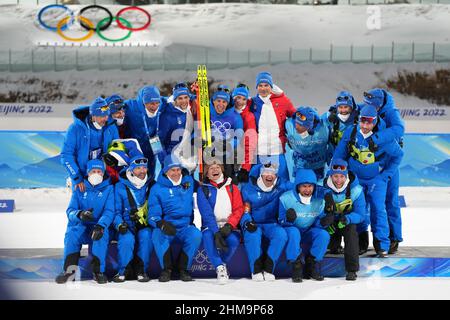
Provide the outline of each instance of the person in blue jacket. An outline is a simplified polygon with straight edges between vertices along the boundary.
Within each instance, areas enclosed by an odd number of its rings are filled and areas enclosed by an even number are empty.
[[[228,92],[222,89],[214,91],[210,107],[211,134],[216,157],[220,157],[225,169],[225,175],[233,179],[234,182],[237,182],[237,171],[239,170],[238,165],[235,160],[244,131],[243,121],[241,115],[233,108],[228,108],[231,97],[228,89]]]
[[[293,151],[294,173],[299,169],[313,169],[319,181],[323,180],[325,167],[331,158],[332,154],[332,149],[329,140],[329,129],[313,108],[309,107],[299,107],[291,118],[286,120],[285,127],[289,146]]]
[[[250,181],[242,187],[242,192],[245,209],[245,213],[241,220],[241,225],[244,235],[244,242],[252,274],[252,279],[256,281],[275,281],[274,270],[282,253],[287,240],[287,236],[285,230],[279,225],[277,220],[278,212],[279,198],[283,193],[291,188],[291,184],[278,176],[278,168],[277,164],[267,163],[255,165],[250,172]],[[269,242],[265,254],[262,249],[263,240]]]
[[[110,112],[107,103],[102,97],[97,97],[89,107],[85,106],[79,107],[73,110],[73,117],[74,121],[70,126],[67,131],[61,153],[61,163],[67,170],[71,179],[73,189],[78,189],[83,193],[85,190],[84,178],[87,173],[87,163],[89,160],[100,159],[104,153],[106,153],[109,145],[112,140],[119,138],[117,128],[113,121],[108,121]]]
[[[309,169],[299,169],[296,173],[294,186],[280,197],[279,214],[279,223],[284,226],[288,237],[288,241],[286,247],[286,259],[294,265],[292,277],[293,282],[302,282],[304,273],[304,278],[308,279],[312,278],[319,281],[324,280],[321,269],[321,262],[326,252],[330,237],[329,233],[324,229],[334,222],[334,215],[324,213],[324,189],[317,184],[317,179],[313,170]],[[305,268],[304,272],[301,258],[302,248],[305,249]]]
[[[346,91],[341,91],[336,98],[336,101],[334,105],[330,107],[328,112],[324,113],[322,116],[324,123],[329,129],[330,133],[330,142],[333,149],[335,148],[341,139],[343,134],[348,127],[353,125],[354,123],[358,121],[359,107],[356,103],[354,98],[350,92]]]
[[[162,151],[157,133],[159,128],[161,114],[163,114],[167,106],[167,99],[161,96],[159,89],[155,86],[146,86],[139,89],[136,99],[130,99],[125,101],[126,106],[125,121],[126,125],[125,138],[133,138],[137,139],[142,149],[143,154],[149,160],[148,169],[151,176],[155,176],[156,156],[157,154]]]
[[[56,277],[55,281],[60,284],[65,283],[75,274],[78,264],[80,256],[80,251],[83,244],[91,244],[93,258],[92,263],[94,280],[101,284],[107,283],[108,279],[104,273],[109,241],[109,236],[108,229],[114,218],[114,188],[110,183],[109,179],[105,174],[105,166],[101,160],[95,159],[87,161],[87,168],[88,176],[84,179],[85,191],[82,191],[78,188],[73,191],[69,205],[66,212],[68,220],[67,228],[64,240],[64,249],[63,272]]]
[[[118,128],[119,136],[122,139],[124,139],[126,134],[126,125],[125,121],[126,107],[123,97],[117,94],[113,94],[105,99],[110,109],[110,116],[111,120],[115,121]]]
[[[139,282],[148,282],[150,279],[147,272],[153,247],[152,242],[152,231],[147,221],[148,215],[148,201],[149,191],[153,182],[152,178],[148,173],[148,160],[140,154],[130,159],[128,168],[122,170],[119,176],[119,181],[115,187],[115,209],[114,228],[117,232],[118,244],[118,260],[119,268],[118,272],[113,279],[114,282],[123,282],[128,279],[134,278],[133,271]]]
[[[178,258],[177,268],[180,274],[181,281],[193,281],[189,271],[192,264],[192,260],[202,240],[202,234],[193,224],[193,206],[194,180],[182,166],[176,157],[169,155],[165,158],[163,168],[159,175],[156,184],[151,188],[149,199],[149,215],[148,219],[149,223],[154,229],[152,237],[154,248],[162,269],[159,279],[160,282],[167,282],[171,280],[171,275],[174,268],[171,255],[170,246],[174,240],[181,242],[182,248]]]
[[[384,89],[376,88],[364,94],[364,102],[372,105],[376,107],[379,117],[386,123],[386,129],[375,133],[371,138],[376,145],[382,145],[388,143],[394,139],[403,147],[403,137],[405,129],[404,124],[399,111],[396,107],[392,95]],[[386,200],[386,208],[390,230],[390,239],[391,243],[389,253],[393,254],[397,252],[399,243],[403,241],[402,234],[402,224],[400,207],[399,202],[399,169],[397,168],[388,182]]]
[[[333,224],[329,226],[328,230],[332,238],[335,237],[340,240],[343,235],[345,244],[344,250],[345,268],[347,272],[346,279],[350,281],[356,280],[357,276],[356,272],[359,271],[359,246],[358,235],[356,225],[364,221],[365,217],[366,204],[363,189],[360,185],[356,176],[352,172],[348,171],[348,165],[346,161],[341,159],[335,158],[331,162],[327,177],[324,184],[327,189],[325,197],[325,212],[334,214],[335,219]]]
[[[347,129],[336,149],[333,157],[348,160],[350,170],[357,176],[364,191],[366,200],[370,206],[370,223],[374,241],[374,247],[378,256],[383,258],[387,256],[390,245],[389,232],[389,227],[385,204],[387,188],[387,183],[395,173],[400,163],[403,156],[403,151],[395,139],[390,142],[383,145],[376,145],[369,138],[384,128],[384,122],[377,117],[377,112],[375,107],[371,105],[366,105],[360,110],[359,124]],[[360,237],[360,253],[367,251],[368,242],[362,241]],[[366,233],[368,225],[368,220],[359,227],[359,232]]]

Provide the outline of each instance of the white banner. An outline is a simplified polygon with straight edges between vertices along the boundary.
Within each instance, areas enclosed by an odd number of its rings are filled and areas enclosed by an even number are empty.
[[[33,118],[37,117],[41,118],[54,117],[62,118],[66,117],[71,118],[72,116],[72,110],[78,105],[74,104],[63,104],[41,103],[0,103],[0,118],[11,117],[19,117],[24,118],[33,117]]]

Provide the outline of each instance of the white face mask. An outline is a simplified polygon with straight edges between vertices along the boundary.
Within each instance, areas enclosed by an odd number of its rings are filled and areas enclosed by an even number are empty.
[[[373,133],[371,130],[369,133],[365,134],[360,130],[360,132],[363,136],[365,140],[366,139],[370,137]]]
[[[98,130],[102,129],[102,126],[96,122],[94,120],[93,122],[93,126]]]
[[[349,119],[350,115],[350,113],[349,113],[345,115],[343,114],[339,114],[337,115],[339,119],[343,122],[345,122]]]
[[[146,107],[145,109],[146,113],[149,118],[152,118],[156,116],[158,112],[159,108],[159,106],[157,110],[156,108],[156,111],[152,113],[153,112],[150,112]]]
[[[300,199],[303,204],[310,205],[312,196],[307,197],[303,196],[299,193],[299,195]]]
[[[174,186],[179,186],[181,183],[183,177],[182,174],[178,181],[175,181],[168,177],[168,178],[172,183]]]
[[[307,130],[305,132],[301,133],[300,134],[301,138],[303,138],[303,139],[309,136],[309,134]]]
[[[99,184],[103,181],[103,175],[101,175],[96,173],[91,175],[88,178],[88,180],[92,186],[95,186]]]
[[[128,179],[137,189],[141,189],[145,184],[147,181],[148,177],[147,173],[143,180],[133,174],[132,172],[127,170],[126,173],[126,175]]]
[[[114,119],[116,120],[116,124],[119,126],[123,125],[124,121],[124,118],[116,118],[118,119]]]

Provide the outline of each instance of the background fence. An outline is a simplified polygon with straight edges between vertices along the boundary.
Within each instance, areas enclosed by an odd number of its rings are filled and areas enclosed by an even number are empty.
[[[25,51],[10,50],[6,51],[0,51],[0,71],[16,72],[31,71],[35,72],[45,71],[84,70],[92,69],[105,70],[117,69],[122,70],[138,69],[147,70],[195,70],[198,64],[206,64],[209,69],[248,67],[286,63],[389,63],[416,62],[450,62],[450,43],[444,44],[433,43],[429,44],[409,43],[393,43],[389,46],[337,46],[331,45],[326,49],[316,49],[312,48],[302,49],[291,49],[284,51],[268,50],[264,51],[250,50],[245,51],[198,47],[170,46],[163,50],[150,46],[130,47],[126,46],[104,47],[39,47]]]

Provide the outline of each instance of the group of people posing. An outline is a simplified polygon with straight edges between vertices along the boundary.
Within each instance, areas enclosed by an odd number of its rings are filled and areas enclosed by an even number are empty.
[[[226,283],[230,277],[226,266],[242,241],[245,247],[252,279],[256,281],[273,281],[275,268],[283,252],[292,269],[292,282],[301,282],[305,279],[323,280],[321,263],[326,253],[344,254],[347,280],[356,280],[359,267],[359,256],[368,251],[370,224],[376,254],[380,259],[396,253],[402,240],[401,219],[398,196],[399,186],[399,165],[403,156],[402,143],[404,124],[390,92],[377,88],[364,93],[364,101],[357,104],[350,92],[339,92],[334,105],[321,117],[313,107],[303,106],[296,108],[282,90],[275,85],[270,72],[260,72],[256,78],[256,95],[251,98],[247,85],[239,84],[232,90],[220,84],[210,98],[210,113],[212,144],[206,145],[197,118],[196,84],[176,83],[170,97],[161,96],[157,86],[146,86],[140,89],[135,99],[124,100],[120,95],[96,98],[90,106],[82,106],[73,110],[74,123],[68,128],[61,154],[61,161],[70,176],[72,195],[67,211],[68,223],[64,241],[64,270],[55,278],[58,283],[68,282],[78,264],[82,245],[91,244],[93,278],[99,283],[106,283],[105,264],[110,241],[117,240],[118,270],[112,281],[119,282],[135,279],[141,282],[149,281],[149,260],[154,249],[161,268],[159,282],[168,282],[176,276],[183,281],[193,281],[190,271],[195,254],[202,245],[216,270],[219,283]],[[171,247],[176,242],[181,249],[175,258]]]

